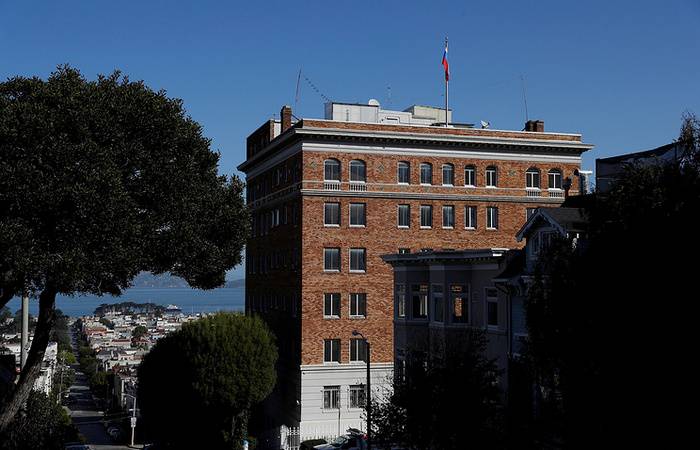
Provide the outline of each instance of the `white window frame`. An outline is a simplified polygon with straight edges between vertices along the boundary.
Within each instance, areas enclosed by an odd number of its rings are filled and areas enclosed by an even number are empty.
[[[367,210],[367,205],[368,204],[364,203],[352,202],[354,203],[349,203],[348,209],[349,213],[348,220],[349,227],[358,228],[366,228],[367,216],[366,208]],[[352,209],[353,205],[362,205],[363,207],[363,216],[364,224],[353,224],[352,221]]]
[[[367,317],[367,293],[363,292],[354,292],[349,294],[349,317],[355,319],[363,319]],[[360,305],[359,300],[364,295],[364,308],[365,314],[358,314],[360,313],[353,314],[352,309],[353,311],[353,303],[356,307],[356,312],[360,310],[359,305]],[[353,296],[357,296],[354,299]]]
[[[341,304],[341,293],[323,293],[323,315],[324,319],[336,319],[340,318]],[[337,296],[337,308],[338,314],[332,314],[327,314],[326,307],[326,298],[327,294],[331,296],[331,313],[332,313],[333,309],[333,296]]]
[[[454,171],[454,165],[449,163],[446,163],[442,165],[442,185],[444,186],[453,187],[454,185],[455,174]],[[445,168],[449,168],[451,173],[452,183],[446,183],[445,180]]]
[[[395,286],[396,315],[399,318],[406,318],[406,305],[407,285],[402,283],[396,283]],[[403,289],[402,291],[398,290],[400,285]]]
[[[340,227],[342,221],[341,214],[341,204],[338,202],[324,202],[324,227]],[[336,224],[332,224],[326,223],[326,206],[328,205],[337,205],[338,211],[338,223]]]
[[[430,229],[432,228],[433,218],[433,214],[432,205],[420,205],[420,228],[423,229]],[[423,225],[423,208],[429,208],[430,225]]]
[[[550,169],[548,172],[548,190],[555,191],[561,191],[563,186],[563,174],[561,170],[557,169]],[[550,177],[554,177],[555,183],[551,183],[552,178]],[[551,185],[554,184],[559,184],[559,187],[553,186]],[[557,176],[558,178],[558,183],[557,182]]]
[[[323,252],[323,268],[324,272],[335,273],[336,273],[340,272],[341,266],[342,268],[341,257],[341,252],[339,247],[324,247]],[[336,250],[338,255],[338,268],[336,269],[328,269],[325,264],[326,262],[326,250]]]
[[[455,209],[454,205],[443,205],[442,208],[442,228],[445,229],[454,229],[455,225]],[[452,224],[453,225],[445,225],[445,212],[450,210],[451,208]]]
[[[467,187],[475,187],[476,185],[476,170],[475,166],[471,165],[469,166],[465,166],[464,171],[464,186]],[[468,183],[468,178],[472,178],[473,183]],[[467,176],[467,171],[471,172],[471,176]]]
[[[353,359],[353,348],[354,344],[361,344],[359,343],[365,344],[365,340],[360,338],[351,338],[349,341],[349,361],[351,364],[355,364],[359,363],[366,364],[366,361],[363,359],[357,359],[358,356],[360,356],[361,351],[359,347],[355,348],[354,351],[356,359]],[[365,348],[365,357],[366,355],[366,346]]]
[[[342,166],[339,160],[338,160],[334,158],[331,158],[324,160],[324,181],[331,182],[340,182],[342,177]],[[329,162],[333,162],[337,163],[338,167],[338,178],[336,179],[330,179],[326,178],[326,163]]]
[[[411,211],[410,204],[400,204],[398,205],[397,206],[397,228],[410,228],[411,216]],[[408,225],[402,225],[400,224],[401,212],[401,207],[403,206],[407,207],[408,211]]]
[[[476,206],[466,205],[464,210],[465,212],[465,229],[471,230],[475,230],[478,225],[478,211]],[[474,215],[469,214],[472,209],[474,211]],[[474,223],[470,223],[472,222],[472,217]]]
[[[487,206],[486,211],[486,229],[491,230],[498,230],[498,207],[492,206]],[[492,214],[493,211],[496,214]],[[494,225],[495,220],[495,227]]]
[[[348,175],[349,177],[349,181],[352,183],[358,183],[362,184],[366,183],[367,177],[367,166],[366,161],[354,159],[356,160],[351,160],[349,163],[349,171]],[[360,163],[364,170],[364,179],[362,180],[353,180],[353,171],[352,171],[354,162],[355,163]]]
[[[419,177],[420,185],[428,186],[432,185],[433,177],[433,175],[432,164],[423,162],[425,163],[420,163],[419,170],[420,168]],[[430,170],[430,178],[428,183],[423,182],[423,168],[424,166],[429,168]]]
[[[322,390],[322,409],[327,411],[331,411],[340,410],[341,406],[340,391],[340,385],[334,385],[332,386],[324,386]],[[326,395],[328,393],[329,397],[328,408],[326,405]],[[333,402],[334,398],[336,401],[336,405],[337,406],[333,407]]]
[[[348,265],[350,274],[351,273],[366,273],[367,263],[367,252],[366,248],[353,247],[348,249],[349,261]],[[364,269],[352,269],[352,251],[354,250],[362,250],[364,257]]]
[[[341,341],[340,339],[324,339],[323,342],[324,364],[339,364],[342,358],[342,354],[340,349]],[[333,353],[333,343],[337,341],[337,347],[338,359],[337,361],[331,360],[326,360],[326,342],[330,342],[331,347],[330,350],[330,355],[332,359]]]
[[[362,384],[357,385],[350,385],[348,391],[348,407],[351,409],[363,409],[366,404],[366,385]],[[360,404],[358,400],[361,392],[363,402]]]
[[[541,173],[539,169],[532,167],[526,170],[526,189],[531,190],[540,190],[541,186]]]
[[[485,169],[485,187],[488,188],[497,188],[498,182],[498,171],[496,167],[494,166],[490,166]],[[489,179],[489,173],[493,171],[493,177],[492,184],[489,184],[490,180]]]
[[[406,161],[399,161],[397,165],[397,184],[404,185],[409,185],[410,183],[410,162]],[[400,172],[401,174],[401,167],[402,163],[406,165],[408,170],[408,181],[401,181]]]

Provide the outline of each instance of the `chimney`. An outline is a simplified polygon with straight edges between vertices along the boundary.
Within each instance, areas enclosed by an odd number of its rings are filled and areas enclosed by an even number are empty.
[[[285,132],[285,131],[291,127],[292,115],[292,111],[291,106],[287,105],[282,107],[280,112],[281,124],[281,133]]]
[[[538,120],[528,120],[525,125],[525,131],[536,132],[544,132],[544,121]]]

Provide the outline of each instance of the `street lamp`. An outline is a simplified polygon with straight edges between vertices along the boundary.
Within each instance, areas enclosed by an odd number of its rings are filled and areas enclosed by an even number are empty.
[[[364,340],[366,347],[366,401],[367,423],[367,448],[371,450],[371,444],[370,446],[371,438],[371,411],[370,368],[370,344],[366,337],[363,334],[356,330],[352,330],[352,336],[360,336]]]

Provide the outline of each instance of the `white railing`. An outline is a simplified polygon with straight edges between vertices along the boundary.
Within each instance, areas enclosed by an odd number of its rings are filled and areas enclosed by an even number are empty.
[[[529,197],[540,197],[541,193],[540,189],[526,188],[526,196]]]
[[[549,190],[549,197],[552,198],[563,198],[564,196],[564,192],[561,190]]]
[[[340,189],[340,182],[330,181],[325,181],[324,184],[324,190],[328,190],[339,191]]]
[[[298,427],[290,427],[282,426],[280,429],[280,448],[286,450],[299,450],[301,443],[308,440],[321,439],[328,441],[338,436],[337,429],[332,430],[302,430]]]
[[[349,185],[349,190],[352,191],[367,191],[367,187],[366,184],[362,183],[355,183],[351,182]]]

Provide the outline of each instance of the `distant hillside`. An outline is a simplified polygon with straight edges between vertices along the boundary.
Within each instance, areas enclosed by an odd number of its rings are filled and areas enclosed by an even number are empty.
[[[156,288],[160,289],[167,288],[188,288],[190,287],[184,279],[169,274],[155,275],[149,272],[142,272],[135,277],[132,283],[132,288]],[[229,288],[237,288],[245,286],[245,279],[237,279],[235,280],[227,280],[224,287]]]

